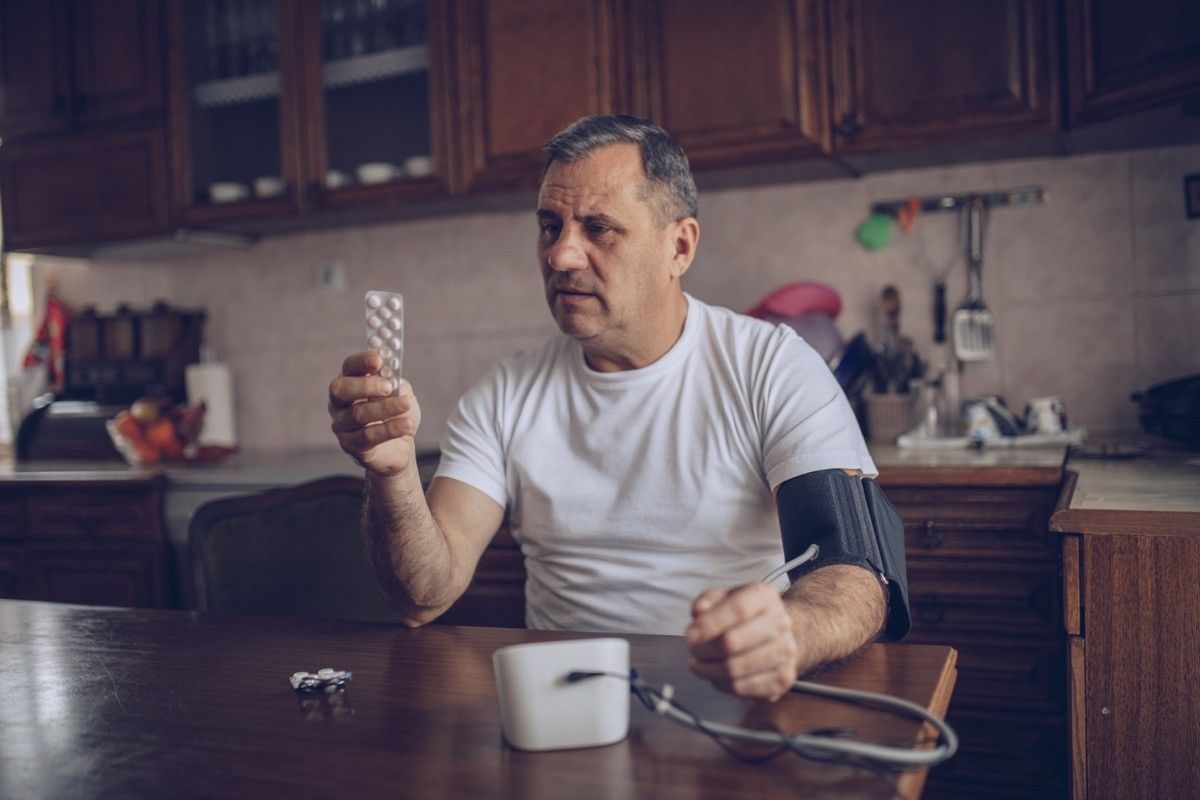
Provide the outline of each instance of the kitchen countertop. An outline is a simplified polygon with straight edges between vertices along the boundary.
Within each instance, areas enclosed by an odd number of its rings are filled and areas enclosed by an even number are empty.
[[[880,472],[879,482],[883,487],[907,485],[932,486],[1056,486],[1061,483],[1067,450],[1064,446],[1041,448],[1013,449],[982,449],[924,450],[902,449],[894,445],[870,445],[869,450]]]
[[[1071,459],[1068,466],[1070,473],[1064,496],[1070,496],[1065,506],[1052,517],[1051,529],[1059,532],[1093,534],[1139,534],[1200,536],[1200,452],[1186,450],[1166,441],[1157,441],[1149,457],[1118,460]]]

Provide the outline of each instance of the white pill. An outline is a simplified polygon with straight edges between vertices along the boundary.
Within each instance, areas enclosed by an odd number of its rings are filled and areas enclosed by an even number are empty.
[[[378,349],[382,345],[383,341],[378,335],[371,335],[368,340],[369,346],[374,349]]]
[[[367,304],[369,308],[374,309],[380,308],[382,304],[382,299],[376,294],[372,294],[367,297]]]
[[[385,345],[379,348],[379,354],[384,358],[389,358],[393,353],[393,349]]]
[[[380,308],[377,313],[380,318],[385,320],[390,318],[392,315],[392,311],[385,306]]]
[[[371,328],[379,328],[384,322],[377,316],[373,315],[366,320]]]
[[[385,365],[380,371],[380,375],[385,378],[389,378],[393,375],[391,368]]]
[[[397,331],[401,330],[402,326],[402,321],[397,318],[393,318],[389,320],[388,319],[387,324],[392,330]]]
[[[399,357],[391,358],[391,365],[393,369],[398,374],[400,370],[400,361]]]
[[[403,344],[402,339],[399,335],[388,336],[387,343],[395,352],[402,352]]]
[[[388,305],[391,309],[395,311],[399,311],[401,307],[401,299],[397,297],[393,297],[388,300]]]
[[[337,672],[331,668],[324,668],[319,670],[316,674],[319,679],[325,681],[330,680]]]

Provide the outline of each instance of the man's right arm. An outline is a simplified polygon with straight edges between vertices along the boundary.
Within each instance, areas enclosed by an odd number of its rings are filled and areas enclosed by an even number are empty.
[[[464,483],[449,479],[435,479],[426,498],[422,491],[415,456],[414,436],[420,423],[420,407],[408,383],[401,380],[399,394],[393,395],[391,382],[377,374],[383,363],[377,353],[365,352],[348,357],[329,387],[330,425],[342,448],[367,470],[367,494],[364,504],[364,527],[372,563],[385,592],[410,626],[424,625],[445,611],[466,590],[481,555],[502,521],[503,508],[486,494]]]
[[[504,509],[484,493],[467,484],[448,478],[436,478],[425,496],[414,467],[411,472],[392,477],[367,472],[367,491],[364,506],[364,528],[372,564],[385,593],[404,615],[404,621],[412,627],[426,624],[444,613],[467,589],[480,558],[501,523]]]

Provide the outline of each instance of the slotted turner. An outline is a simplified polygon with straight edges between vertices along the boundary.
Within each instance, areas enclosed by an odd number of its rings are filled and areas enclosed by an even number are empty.
[[[994,327],[993,316],[982,299],[982,250],[987,211],[982,198],[972,197],[968,206],[968,240],[967,263],[968,291],[963,301],[953,314],[952,323],[952,335],[955,354],[958,360],[965,362],[989,360],[994,356]]]

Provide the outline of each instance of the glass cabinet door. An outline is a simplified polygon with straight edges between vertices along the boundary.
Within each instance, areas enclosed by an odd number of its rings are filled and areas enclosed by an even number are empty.
[[[176,44],[172,67],[175,83],[172,114],[177,166],[177,199],[185,211],[202,218],[243,216],[257,212],[277,213],[295,204],[299,146],[285,146],[287,134],[295,129],[294,77],[281,70],[290,50],[287,29],[295,17],[291,0],[177,0],[172,9],[173,38]]]
[[[401,193],[417,184],[429,187],[438,185],[440,170],[432,120],[428,10],[426,0],[320,0],[319,25],[320,72],[323,118],[312,121],[323,126],[323,139],[318,141],[311,168],[323,196],[334,202],[384,192]],[[383,190],[365,189],[374,186],[391,187]]]

